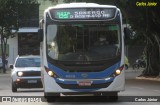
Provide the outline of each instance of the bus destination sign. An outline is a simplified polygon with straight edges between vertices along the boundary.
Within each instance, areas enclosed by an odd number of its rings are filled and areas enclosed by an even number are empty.
[[[75,8],[72,8],[68,9],[54,9],[50,11],[52,18],[52,19],[61,20],[81,20],[79,19],[86,20],[94,20],[98,19],[99,20],[110,19],[114,17],[115,15],[116,9],[114,8],[84,8],[86,9],[82,8],[79,9]]]

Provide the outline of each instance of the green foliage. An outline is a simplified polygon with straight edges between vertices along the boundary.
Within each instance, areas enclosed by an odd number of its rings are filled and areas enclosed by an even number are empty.
[[[112,4],[110,5],[117,4],[115,3],[121,0],[63,0],[64,3],[79,2],[84,2],[89,3],[93,3],[106,4]],[[53,2],[57,2],[59,0],[49,0]]]
[[[0,6],[1,4],[0,9],[0,34],[4,36],[2,37],[8,37],[6,36],[10,33],[10,29],[11,27],[15,27],[19,26],[17,24],[17,15],[16,8],[17,10],[16,5],[16,4],[14,0],[0,0]]]
[[[13,33],[12,31],[13,29],[17,31],[19,27],[19,19],[29,17],[33,10],[32,9],[33,5],[38,5],[38,4],[37,0],[0,0],[0,30],[1,46],[2,57],[3,65],[3,70],[4,70],[3,72],[5,73],[5,62],[4,64],[5,60],[6,50],[7,40],[10,36],[13,37]]]
[[[145,43],[146,46],[144,52],[147,58],[147,66],[143,73],[143,75],[147,75],[156,76],[159,74],[160,70],[160,32],[159,26],[160,24],[160,4],[159,0],[129,0],[126,2],[122,2],[123,6],[119,5],[121,9],[125,14],[126,19],[127,21],[131,26],[134,31],[136,31],[137,36],[135,39],[136,41],[140,41]],[[155,6],[147,6],[148,2],[153,3],[153,2],[158,4]],[[141,3],[146,4],[143,6],[141,5],[139,6],[136,4]]]
[[[31,14],[32,10],[31,6],[35,5],[36,3],[38,6],[38,2],[35,0],[0,0],[0,6],[1,4],[0,9],[0,35],[6,38],[8,38],[11,34],[11,30],[13,29],[18,30],[19,25],[18,24],[18,20],[21,18],[25,18],[31,15],[28,14]],[[29,11],[31,12],[28,12]]]
[[[65,0],[63,1],[67,3],[74,2],[82,2],[93,3],[106,4],[115,4],[115,0]]]

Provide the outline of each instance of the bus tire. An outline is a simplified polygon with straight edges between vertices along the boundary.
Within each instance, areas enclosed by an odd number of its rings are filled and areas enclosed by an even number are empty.
[[[113,102],[119,101],[118,100],[118,92],[110,92],[108,93],[102,93],[104,97],[105,96],[106,96],[108,100],[108,101]]]
[[[44,98],[45,98],[47,102],[54,102],[58,99],[57,98],[61,97],[59,95],[55,94],[48,95],[47,93],[44,93]]]
[[[109,96],[109,101],[113,102],[118,101],[118,92],[112,92]]]

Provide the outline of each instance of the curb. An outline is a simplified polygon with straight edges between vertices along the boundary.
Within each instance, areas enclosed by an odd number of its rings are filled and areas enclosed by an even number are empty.
[[[145,77],[136,77],[136,79],[143,80],[145,80],[156,81],[160,82],[160,76],[153,78],[147,77],[149,78]]]

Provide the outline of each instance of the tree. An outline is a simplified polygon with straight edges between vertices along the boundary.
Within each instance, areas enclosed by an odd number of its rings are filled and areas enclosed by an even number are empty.
[[[138,40],[143,40],[146,46],[145,45],[144,53],[146,57],[146,60],[147,66],[143,72],[142,76],[158,76],[160,72],[160,32],[159,28],[160,22],[160,5],[157,3],[160,1],[156,0],[145,1],[143,0],[127,0],[127,2],[122,2],[119,5],[121,8],[123,12],[124,12],[129,24],[130,24],[133,30],[137,32],[139,38],[140,37],[142,38]],[[149,2],[156,3],[158,4],[155,6],[147,6],[148,1]],[[138,3],[143,3],[141,2],[146,3],[146,6],[138,6]]]
[[[89,3],[90,2],[104,4],[104,3],[107,4],[114,4],[115,2],[114,1],[116,0],[63,0],[64,3],[79,2],[88,2]],[[49,0],[53,2],[58,2],[58,0]]]
[[[30,7],[31,4],[37,4],[39,3],[35,0],[0,0],[0,29],[1,46],[2,59],[3,65],[3,71],[5,74],[6,70],[5,65],[6,59],[5,61],[6,57],[6,51],[7,39],[10,37],[14,37],[13,28],[15,31],[16,32],[20,26],[19,25],[19,20],[22,18],[24,18],[30,15],[30,13],[31,13],[33,12],[29,12],[27,11],[32,11]]]

